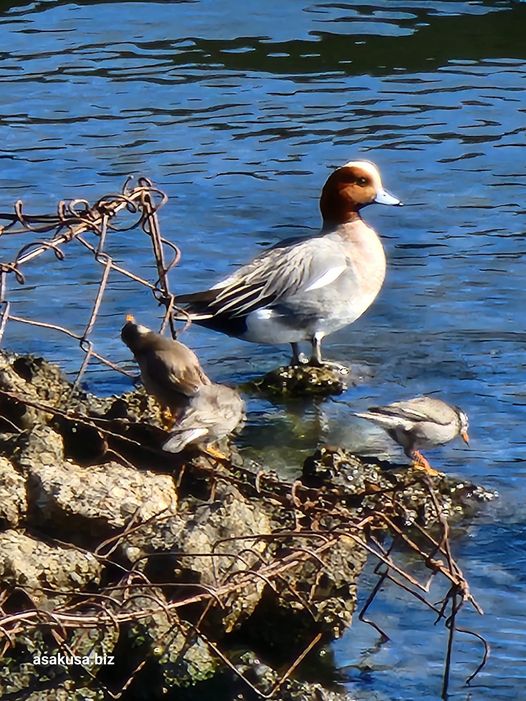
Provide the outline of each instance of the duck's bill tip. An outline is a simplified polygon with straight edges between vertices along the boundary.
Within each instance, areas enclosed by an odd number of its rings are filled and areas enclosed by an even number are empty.
[[[464,442],[468,447],[470,439],[468,434],[467,431],[462,431],[460,434],[461,437]]]
[[[404,204],[400,200],[384,190],[382,190],[377,193],[374,201],[377,203],[387,205],[401,206]]]
[[[134,316],[130,314],[126,314],[125,317],[125,321],[128,322],[135,322],[135,320]]]

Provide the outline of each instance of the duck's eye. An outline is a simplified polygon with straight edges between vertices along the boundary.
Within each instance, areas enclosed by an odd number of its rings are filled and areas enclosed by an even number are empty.
[[[367,183],[367,179],[363,177],[359,177],[361,178],[358,178],[357,183],[361,186],[365,186]]]

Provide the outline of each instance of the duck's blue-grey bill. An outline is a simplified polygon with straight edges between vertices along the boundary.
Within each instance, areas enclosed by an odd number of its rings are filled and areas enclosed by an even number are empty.
[[[375,202],[380,204],[389,205],[395,205],[402,206],[403,203],[398,199],[386,191],[382,190],[377,193],[375,198]]]

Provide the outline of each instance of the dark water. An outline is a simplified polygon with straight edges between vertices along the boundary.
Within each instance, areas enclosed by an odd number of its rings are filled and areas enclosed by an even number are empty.
[[[459,639],[453,667],[453,699],[505,701],[526,698],[526,562],[526,471],[524,351],[526,340],[525,258],[526,4],[508,1],[475,2],[400,0],[364,3],[341,2],[201,0],[163,3],[47,2],[0,4],[0,210],[22,197],[30,211],[49,211],[61,197],[96,197],[119,188],[127,174],[148,174],[171,198],[162,215],[163,233],[183,248],[183,261],[172,277],[173,288],[183,292],[210,283],[272,241],[318,227],[317,196],[330,168],[361,156],[379,164],[387,187],[406,203],[405,209],[369,208],[365,216],[383,236],[389,259],[389,275],[379,300],[359,322],[329,339],[327,354],[356,364],[363,370],[364,382],[344,395],[321,405],[277,405],[251,397],[249,423],[240,441],[245,450],[293,473],[324,430],[351,446],[393,451],[384,437],[352,419],[351,410],[424,392],[438,392],[467,409],[472,421],[472,449],[451,445],[431,456],[439,468],[498,490],[501,498],[455,537],[455,551],[486,614],[483,618],[466,613],[461,621],[489,638],[493,654],[471,691],[461,685],[478,661],[478,645]],[[387,588],[374,612],[394,641],[374,653],[375,632],[357,622],[349,635],[335,645],[335,659],[349,679],[349,688],[377,690],[380,699],[438,699],[445,639],[426,611]],[[79,331],[99,274],[74,248],[62,264],[27,267],[27,286],[12,292],[13,312],[61,322]],[[217,380],[240,382],[276,365],[286,359],[285,350],[249,345],[193,328],[186,337]],[[154,324],[159,311],[143,290],[120,282],[106,298],[95,336],[98,349],[123,362],[129,358],[117,337],[124,312],[133,310],[142,322]],[[5,342],[11,347],[42,352],[73,370],[81,356],[61,337],[10,324]],[[142,274],[154,279],[144,239],[129,233],[114,236],[114,254]],[[93,391],[117,391],[128,385],[123,379],[94,367],[85,380]],[[8,259],[16,243],[4,236],[2,259]]]

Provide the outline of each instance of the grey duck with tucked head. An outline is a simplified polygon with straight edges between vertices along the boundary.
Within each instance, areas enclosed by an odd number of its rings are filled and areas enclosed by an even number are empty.
[[[172,431],[169,440],[164,443],[163,450],[174,453],[181,452],[187,445],[200,445],[205,446],[204,450],[214,457],[223,459],[227,457],[211,445],[215,443],[233,432],[244,418],[244,403],[237,391],[222,384],[213,383],[200,388],[196,395],[192,397],[183,411]]]

